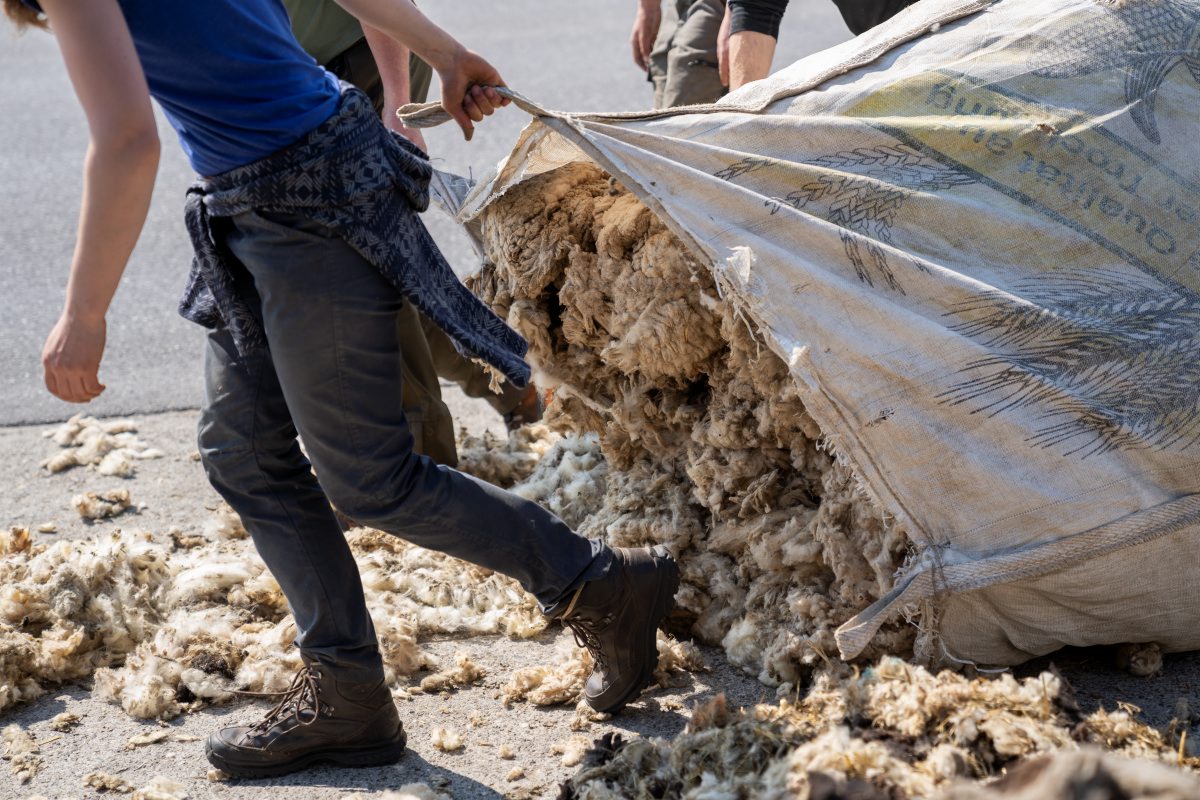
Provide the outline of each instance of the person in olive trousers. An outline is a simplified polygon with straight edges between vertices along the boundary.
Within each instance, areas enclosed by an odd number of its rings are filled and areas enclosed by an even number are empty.
[[[718,37],[725,10],[725,0],[668,0],[665,19],[661,0],[639,0],[631,37],[632,56],[636,65],[647,73],[647,79],[654,85],[654,108],[659,109],[688,105],[713,103],[726,93],[727,89],[719,74]]]
[[[540,419],[543,408],[537,387],[519,388],[506,381],[498,393],[490,390],[491,376],[480,364],[461,355],[441,329],[409,303],[396,316],[402,348],[402,378],[400,402],[414,434],[414,450],[452,467],[457,464],[454,419],[442,396],[440,378],[455,382],[467,396],[485,400],[503,417],[509,429]],[[428,151],[420,130],[403,128],[394,117],[395,109],[408,102],[425,102],[434,72],[427,63],[387,36],[362,24],[333,0],[284,0],[298,43],[330,72],[367,93],[386,126]]]

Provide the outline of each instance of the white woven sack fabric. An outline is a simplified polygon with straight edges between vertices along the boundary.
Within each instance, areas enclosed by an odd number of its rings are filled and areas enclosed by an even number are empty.
[[[1155,640],[1171,650],[1200,648],[1196,587],[1200,582],[1200,96],[1200,0],[997,0],[923,0],[872,32],[800,62],[711,106],[661,113],[601,116],[557,113],[520,101],[536,117],[491,181],[477,188],[461,214],[466,221],[517,182],[572,161],[592,159],[638,195],[711,267],[726,295],[753,317],[803,388],[809,411],[879,503],[902,523],[920,550],[890,594],[841,628],[838,641],[846,658],[858,653],[887,615],[915,607],[951,657],[1007,665],[1066,646]]]

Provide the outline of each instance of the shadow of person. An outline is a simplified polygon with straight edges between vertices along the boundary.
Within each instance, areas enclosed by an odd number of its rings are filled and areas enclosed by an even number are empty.
[[[260,787],[273,789],[271,796],[285,796],[279,790],[332,788],[342,790],[348,794],[369,793],[400,789],[409,784],[424,784],[435,791],[458,800],[492,800],[505,797],[504,793],[450,769],[433,765],[413,749],[406,749],[399,761],[394,764],[379,767],[347,768],[319,763],[298,772],[272,778],[250,779],[228,778],[221,782],[231,787]],[[467,757],[460,751],[460,757]]]

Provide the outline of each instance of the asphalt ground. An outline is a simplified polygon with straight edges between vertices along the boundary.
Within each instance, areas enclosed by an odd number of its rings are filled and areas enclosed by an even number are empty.
[[[87,130],[52,38],[37,30],[16,35],[6,23],[0,25],[0,109],[0,284],[4,288],[0,317],[0,426],[61,420],[78,409],[50,396],[42,386],[39,358],[43,340],[60,313],[76,228]],[[422,8],[441,25],[493,62],[513,88],[551,108],[574,111],[613,111],[649,108],[653,91],[631,59],[628,41],[636,0],[583,0],[486,2],[482,0],[423,0]],[[100,374],[107,392],[87,407],[90,414],[110,415],[193,408],[201,404],[202,329],[177,317],[176,307],[191,258],[183,223],[181,199],[192,175],[169,127],[159,118],[164,153],[150,215],[108,317],[108,346]],[[470,144],[450,125],[428,132],[427,139],[438,167],[478,178],[488,173],[508,152],[528,117],[512,107],[480,125]],[[823,0],[796,3],[786,18],[776,65],[781,66],[849,37],[834,5]],[[455,269],[469,273],[475,261],[465,238],[448,218],[432,210],[425,219]]]

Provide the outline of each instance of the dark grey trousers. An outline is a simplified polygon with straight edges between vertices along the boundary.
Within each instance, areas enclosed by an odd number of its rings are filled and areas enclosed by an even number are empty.
[[[366,608],[359,573],[329,503],[359,522],[513,577],[551,614],[579,584],[605,574],[613,553],[600,542],[583,538],[541,506],[415,454],[409,425],[399,404],[401,364],[396,318],[405,300],[372,265],[324,228],[294,215],[249,212],[229,220],[226,243],[247,270],[260,298],[260,313],[270,348],[241,359],[224,328],[210,333],[206,356],[206,399],[199,426],[200,453],[211,483],[241,517],[263,559],[282,588],[296,618],[301,651],[367,681],[379,674],[381,663],[376,636]],[[300,449],[296,433],[302,437],[316,475]]]

